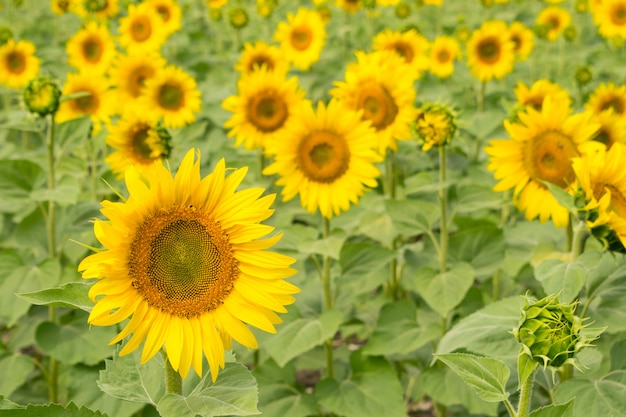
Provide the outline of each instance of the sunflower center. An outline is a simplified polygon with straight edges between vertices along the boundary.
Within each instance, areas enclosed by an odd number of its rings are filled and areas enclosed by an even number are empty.
[[[72,101],[74,103],[74,107],[77,111],[82,113],[89,114],[94,113],[98,106],[99,102],[97,98],[93,93],[89,92],[89,95],[77,98]]]
[[[306,177],[315,182],[330,183],[343,175],[348,170],[350,159],[350,152],[344,137],[334,132],[324,131],[317,131],[311,133],[300,142],[298,149],[298,165]]]
[[[16,52],[12,52],[8,54],[6,61],[8,69],[10,73],[17,74],[21,74],[26,68],[26,60],[23,54]]]
[[[623,101],[616,97],[611,97],[603,103],[602,104],[601,108],[604,112],[604,110],[612,109],[616,115],[621,115],[624,111],[624,105]]]
[[[147,40],[151,36],[152,30],[151,26],[151,22],[148,17],[144,16],[137,16],[132,22],[130,28],[130,32],[131,36],[135,42],[143,42]]]
[[[411,63],[414,57],[414,53],[413,49],[409,44],[402,42],[396,42],[393,47],[396,53],[400,55],[400,56],[404,58],[406,63]]]
[[[179,85],[175,84],[170,84],[166,83],[159,88],[158,95],[158,100],[160,105],[165,109],[174,111],[179,109],[184,106],[184,93]]]
[[[248,71],[253,71],[256,67],[261,68],[264,64],[269,72],[274,70],[274,63],[272,59],[268,56],[263,54],[260,54],[253,57],[250,61],[248,67]]]
[[[168,22],[169,21],[171,16],[170,11],[170,10],[167,6],[163,5],[159,5],[156,9],[159,14],[164,22]]]
[[[57,1],[57,7],[61,10],[65,12],[66,12],[69,10],[70,2],[69,0],[59,0],[61,1]]]
[[[593,138],[593,140],[602,143],[607,146],[607,150],[612,145],[613,141],[611,137],[610,132],[605,129],[601,128],[596,134]]]
[[[127,89],[128,93],[134,97],[140,97],[141,90],[144,85],[145,80],[151,78],[154,74],[154,68],[147,66],[139,66],[131,71],[129,75],[127,85]]]
[[[135,127],[133,131],[131,142],[134,153],[142,159],[147,160],[151,160],[152,149],[149,145],[148,140],[150,127],[144,124],[142,124]]]
[[[382,130],[394,122],[399,111],[394,99],[387,89],[378,83],[372,81],[363,85],[359,92],[357,100],[357,108],[363,110],[363,119],[370,120],[376,130]]]
[[[613,10],[611,11],[610,16],[612,23],[619,26],[626,24],[626,8],[623,4],[619,4],[614,6]]]
[[[524,152],[524,163],[527,170],[533,179],[547,181],[564,188],[576,178],[572,167],[571,158],[579,156],[579,153],[571,138],[560,132],[552,131],[547,131],[537,136],[527,143]]]
[[[510,39],[513,42],[514,48],[513,47],[514,52],[518,52],[521,48],[522,44],[521,37],[520,39],[519,35],[515,34],[516,35],[511,35]]]
[[[187,318],[197,316],[219,307],[230,292],[238,275],[237,263],[227,236],[216,221],[208,215],[190,207],[174,207],[167,211],[159,211],[148,218],[140,225],[130,246],[129,273],[133,281],[133,286],[150,305],[166,313]]]
[[[612,185],[606,184],[604,187],[608,189],[611,194],[610,210],[612,210],[622,218],[626,218],[626,199],[619,189]]]
[[[450,58],[450,55],[448,51],[446,50],[440,50],[437,54],[437,60],[441,63],[445,63],[449,62]]]
[[[99,62],[103,54],[103,46],[99,39],[95,38],[90,38],[85,41],[82,45],[82,49],[83,55],[87,61],[92,62],[90,63],[95,63]]]
[[[527,98],[523,104],[526,106],[529,106],[533,108],[538,111],[542,109],[544,98],[543,96],[531,96]]]
[[[275,131],[283,126],[288,117],[288,109],[287,104],[281,96],[274,91],[266,90],[252,97],[248,104],[247,114],[250,122],[258,129],[263,132],[267,133]]]
[[[547,21],[548,26],[553,30],[557,30],[560,26],[560,20],[559,18],[555,16],[551,16]]]
[[[290,39],[292,47],[300,51],[304,51],[309,47],[311,43],[313,38],[311,30],[308,26],[301,26],[296,28],[291,31]]]
[[[500,53],[500,47],[499,42],[494,38],[490,37],[483,40],[479,43],[477,48],[478,56],[482,62],[489,64],[493,64],[499,61]]]

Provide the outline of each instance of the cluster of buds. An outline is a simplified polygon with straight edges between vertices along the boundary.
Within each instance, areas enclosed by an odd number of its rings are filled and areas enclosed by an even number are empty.
[[[568,304],[560,304],[557,296],[548,296],[538,301],[527,297],[526,301],[522,309],[522,316],[518,327],[513,330],[513,334],[518,342],[522,344],[520,355],[526,355],[544,367],[558,368],[565,364],[576,365],[574,355],[583,348],[589,345],[598,336],[591,338],[581,331],[586,327],[583,323],[583,319],[575,315],[576,303]]]
[[[442,105],[436,104],[426,104],[418,110],[416,118],[413,124],[413,128],[416,135],[423,144],[421,150],[427,151],[435,146],[443,146],[449,144],[456,131],[456,127],[455,118],[451,110]]]

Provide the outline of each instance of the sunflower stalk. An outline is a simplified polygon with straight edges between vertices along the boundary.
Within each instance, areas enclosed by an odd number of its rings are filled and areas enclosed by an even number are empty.
[[[517,414],[511,417],[528,417],[530,412],[530,408],[533,388],[534,380],[537,367],[532,373],[528,376],[521,387],[519,403],[518,407]]]
[[[330,259],[328,255],[324,255],[323,260],[322,279],[324,291],[324,307],[326,311],[332,309],[333,303],[330,270]],[[332,379],[334,374],[333,365],[333,338],[331,337],[325,341],[325,348],[327,363],[327,376]],[[330,231],[330,220],[324,216],[323,221],[323,238],[325,239],[329,237]]]

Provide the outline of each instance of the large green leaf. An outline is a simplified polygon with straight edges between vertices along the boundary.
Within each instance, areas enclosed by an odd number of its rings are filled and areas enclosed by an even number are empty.
[[[621,370],[606,374],[603,378],[594,381],[582,379],[574,379],[568,380],[558,385],[556,392],[556,398],[558,402],[565,402],[575,399],[574,406],[574,416],[603,416],[622,417],[626,416],[626,371]]]
[[[519,344],[511,334],[511,330],[518,325],[521,315],[522,297],[516,296],[507,298],[493,303],[460,320],[441,340],[437,348],[437,353],[447,353],[462,349],[478,354],[493,356],[509,362],[515,362],[520,348]]]
[[[326,256],[335,259],[339,259],[341,249],[348,236],[342,230],[334,229],[327,238],[321,239],[316,238],[310,241],[301,241],[298,245],[298,250],[303,253],[310,254],[316,254]]]
[[[566,403],[562,404],[552,404],[535,410],[530,413],[530,417],[574,417],[574,398]]]
[[[474,389],[479,397],[484,400],[490,402],[498,402],[503,401],[508,398],[510,394],[506,390],[506,385],[510,372],[506,364],[497,358],[483,357],[468,354],[458,353],[450,353],[446,354],[435,354],[435,357],[443,362],[447,365],[468,385]]]
[[[380,355],[407,354],[440,336],[441,328],[437,321],[426,322],[423,320],[424,312],[418,315],[417,308],[413,302],[407,299],[388,304],[382,308],[373,332],[363,350],[365,355]]]
[[[337,281],[338,289],[341,294],[355,296],[372,290],[385,282],[389,279],[389,263],[396,255],[396,251],[377,245],[369,243],[358,243],[346,242],[341,251],[340,262],[342,272]]]
[[[440,214],[439,207],[435,204],[428,201],[415,199],[409,199],[405,200],[385,200],[386,211],[391,219],[397,233],[406,237],[421,234],[428,232],[439,218]]]
[[[406,412],[402,395],[402,388],[393,368],[383,357],[365,357],[357,350],[350,356],[350,362],[352,374],[348,379],[341,381],[333,379],[325,379],[316,384],[315,395],[320,405],[330,412],[347,417],[406,417]]]
[[[272,358],[281,366],[283,366],[297,356],[321,344],[326,340],[334,336],[343,320],[342,313],[336,310],[330,310],[323,312],[318,318],[300,318],[285,324],[278,326],[278,333],[266,339],[264,347]]]
[[[465,218],[457,218],[455,222],[457,225],[458,230],[450,236],[449,245],[449,258],[450,262],[465,262],[473,266],[476,278],[492,276],[504,259],[505,250],[504,235],[502,229],[490,221]]]
[[[114,326],[92,326],[87,323],[86,313],[82,312],[77,319],[68,324],[61,325],[50,322],[43,322],[37,329],[35,337],[38,346],[44,353],[64,363],[69,364],[83,363],[89,365],[94,365],[111,356],[114,352],[114,348],[108,345],[109,341],[115,337],[117,331]]]
[[[0,194],[3,196],[0,200],[0,212],[15,213],[18,220],[25,216],[35,207],[35,203],[30,198],[30,193],[37,187],[43,184],[45,180],[45,174],[41,167],[35,163],[27,160],[0,160]]]
[[[60,287],[46,289],[34,292],[17,294],[21,298],[35,305],[45,305],[78,309],[88,312],[90,312],[94,304],[87,295],[92,283],[86,281],[82,282],[72,282],[65,284]]]
[[[225,368],[220,373],[214,384],[208,371],[189,395],[167,394],[160,399],[157,405],[157,409],[162,416],[193,417],[200,415],[204,417],[223,416],[242,416],[260,414],[257,408],[258,396],[258,389],[255,379],[247,368],[239,363],[227,362]]]
[[[453,265],[450,269],[442,274],[435,271],[429,268],[423,268],[419,270],[415,279],[416,289],[420,296],[422,296],[429,306],[443,317],[447,316],[449,312],[461,302],[474,281],[474,271],[471,265],[464,263],[458,263]]]
[[[0,368],[2,371],[3,376],[0,380],[0,393],[6,396],[10,396],[14,390],[24,383],[30,373],[34,368],[34,364],[31,358],[19,353],[15,353],[0,358]]]
[[[58,404],[38,405],[31,404],[22,409],[0,410],[0,417],[106,417],[106,415],[98,411],[94,411],[84,407],[79,408],[73,403],[71,402],[65,407]]]
[[[559,298],[562,302],[567,303],[574,301],[578,296],[578,294],[585,284],[586,270],[582,264],[575,262],[564,262],[557,259],[548,259],[541,262],[534,267],[535,276],[538,281],[542,283],[544,290],[547,294],[559,294]]]

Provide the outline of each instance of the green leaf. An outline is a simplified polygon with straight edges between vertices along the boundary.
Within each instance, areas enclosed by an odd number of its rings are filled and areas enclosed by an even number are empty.
[[[300,318],[285,324],[278,326],[278,333],[268,338],[264,345],[270,356],[281,366],[287,364],[290,360],[303,353],[321,344],[326,340],[334,336],[343,320],[342,313],[336,310],[329,310],[320,314],[318,318]]]
[[[452,262],[465,262],[471,264],[477,277],[481,277],[492,276],[504,260],[505,250],[504,234],[501,228],[489,221],[466,218],[457,218],[455,222],[458,226],[458,230],[450,236],[449,245],[449,260]]]
[[[355,351],[350,358],[352,374],[349,378],[340,382],[334,379],[325,379],[316,384],[315,395],[320,405],[330,412],[347,417],[405,417],[406,413],[402,393],[402,387],[392,366],[383,357],[363,357],[359,351]]]
[[[502,361],[496,358],[483,357],[460,353],[450,353],[446,354],[435,354],[435,357],[443,362],[447,365],[468,385],[474,389],[479,397],[484,400],[490,402],[498,402],[503,401],[509,397],[509,393],[506,390],[506,385],[510,372],[506,364]]]
[[[598,380],[572,379],[563,382],[557,386],[556,393],[556,400],[559,402],[566,402],[575,399],[574,406],[574,416],[603,416],[622,417],[626,416],[626,371],[621,370],[608,373]]]
[[[346,242],[341,251],[340,258],[341,274],[337,282],[339,291],[343,294],[358,295],[372,290],[388,280],[389,263],[396,255],[396,251],[377,245],[369,243],[358,243]]]
[[[477,354],[488,355],[512,362],[516,361],[520,346],[510,332],[520,322],[523,297],[516,296],[503,299],[493,303],[460,320],[439,342],[436,353],[446,353],[461,349],[467,350]]]
[[[72,282],[65,284],[60,287],[46,289],[34,292],[17,294],[18,296],[32,304],[39,305],[45,305],[78,309],[88,312],[92,310],[94,303],[88,298],[88,291],[93,283],[85,281],[83,282]]]
[[[0,358],[0,368],[2,371],[3,376],[0,380],[0,392],[6,396],[10,396],[13,392],[16,389],[27,381],[27,377],[34,368],[34,365],[32,359],[24,355],[17,353]]]
[[[88,116],[74,119],[61,123],[55,123],[55,136],[63,148],[68,148],[81,145],[87,140],[91,126],[91,120]]]
[[[585,286],[586,287],[587,297],[592,298],[603,295],[604,292],[610,295],[610,289],[612,285],[612,281],[606,282],[613,273],[626,263],[626,256],[607,251],[599,252],[596,251],[592,252],[585,252],[577,259],[580,261],[584,260],[588,273]],[[619,278],[618,274],[611,279]]]
[[[84,407],[79,408],[73,403],[71,402],[65,407],[58,404],[38,405],[31,404],[22,409],[4,410],[0,410],[0,417],[81,417],[106,417],[106,415],[98,411],[94,411]]]
[[[258,390],[256,381],[248,369],[239,363],[228,362],[224,368],[214,384],[208,371],[200,382],[188,396],[183,396],[176,394],[167,394],[158,402],[157,409],[162,416],[193,417],[200,415],[204,417],[223,416],[242,416],[260,414],[257,408]]]
[[[604,299],[609,299],[620,298],[626,294],[626,265],[623,265],[612,271],[602,282],[598,282],[596,287],[590,290],[594,297],[600,297]]]
[[[544,181],[543,184],[548,188],[550,192],[561,206],[565,208],[570,212],[576,211],[576,205],[574,199],[574,197],[561,187],[554,184],[548,181]]]
[[[99,378],[97,384],[102,391],[116,398],[128,401],[147,403],[155,405],[165,393],[163,360],[161,355],[156,355],[150,360],[144,364],[140,364],[141,353],[138,349],[127,355],[123,356],[119,356],[119,346],[111,360],[105,360],[105,369],[100,372]]]
[[[37,344],[44,353],[66,364],[84,363],[88,365],[95,365],[113,354],[114,348],[108,345],[109,341],[114,338],[117,332],[116,328],[112,326],[101,327],[97,326],[90,326],[87,322],[86,313],[82,313],[77,320],[65,325],[60,325],[50,322],[44,322],[37,328],[35,336]]]
[[[490,136],[492,132],[493,132],[502,125],[502,121],[506,116],[499,107],[498,109],[487,109],[484,111],[480,111],[469,114],[465,114],[464,120],[468,123],[463,123],[463,129],[478,139],[485,139]]]
[[[530,413],[530,417],[574,417],[574,398],[566,403],[560,404],[552,404],[535,410]]]
[[[0,160],[0,194],[3,196],[0,200],[0,212],[15,213],[19,217],[18,221],[26,215],[30,213],[35,206],[34,202],[30,199],[30,193],[34,190],[36,186],[43,184],[45,180],[45,174],[41,167],[33,162],[26,160]]]
[[[492,187],[488,186],[473,184],[472,184],[459,187],[458,192],[459,197],[455,206],[456,212],[462,214],[475,212],[479,210],[490,209],[501,209],[503,202],[503,196],[493,191]]]
[[[423,311],[418,315],[417,308],[411,300],[402,300],[394,303],[387,304],[382,308],[372,335],[363,350],[364,355],[377,355],[408,354],[440,336],[441,328],[437,322],[419,324],[419,320],[424,315]]]
[[[533,373],[539,364],[528,355],[519,353],[518,357],[517,365],[518,375],[518,390],[520,390],[523,385]]]
[[[298,244],[298,250],[303,253],[324,255],[334,259],[339,259],[339,255],[342,247],[347,237],[345,233],[342,230],[336,229],[330,233],[330,236],[324,239],[315,239],[311,241],[303,241]]]
[[[447,316],[449,312],[461,302],[474,281],[474,271],[470,264],[464,263],[459,263],[452,266],[449,270],[442,274],[436,272],[429,268],[423,268],[419,270],[415,279],[417,292],[422,296],[429,306],[443,317]]]
[[[559,294],[559,301],[567,303],[571,302],[578,298],[578,294],[585,284],[586,270],[580,263],[574,262],[564,262],[557,259],[548,259],[541,262],[534,267],[535,277],[541,283],[546,294]]]
[[[35,201],[40,202],[54,201],[63,205],[76,204],[80,190],[80,186],[76,178],[73,178],[57,185],[54,190],[46,189],[39,189],[33,190],[30,194],[30,198]]]
[[[11,410],[25,408],[25,407],[19,404],[13,402],[7,399],[2,395],[0,395],[0,410]]]
[[[440,214],[439,207],[435,204],[428,201],[415,199],[409,199],[405,200],[385,200],[385,208],[398,234],[408,236],[422,234],[430,230],[435,223],[439,218]]]

